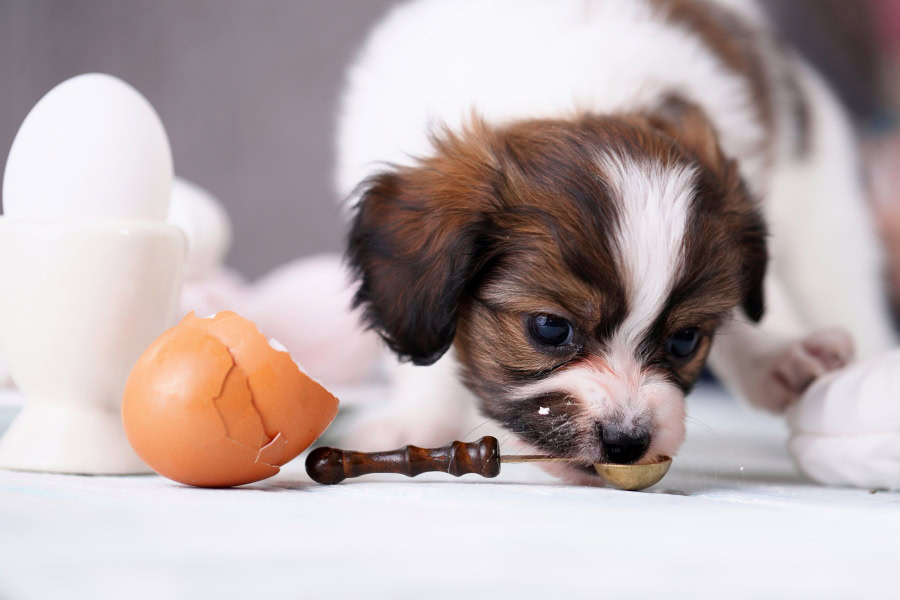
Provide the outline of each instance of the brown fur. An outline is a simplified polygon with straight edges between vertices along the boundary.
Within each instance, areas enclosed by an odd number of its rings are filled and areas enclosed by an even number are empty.
[[[687,389],[698,376],[713,332],[733,306],[759,293],[766,258],[763,225],[734,168],[720,153],[713,131],[697,108],[673,98],[658,113],[599,117],[586,114],[572,120],[534,120],[494,129],[475,119],[462,134],[444,133],[435,139],[436,153],[419,164],[377,176],[367,184],[350,237],[350,261],[362,280],[357,302],[366,306],[369,321],[398,353],[420,363],[433,362],[455,339],[468,384],[483,398],[499,396],[511,385],[543,376],[583,355],[602,352],[604,343],[627,313],[624,287],[617,270],[612,232],[617,220],[617,204],[595,159],[606,151],[624,152],[669,166],[699,163],[701,175],[687,242],[685,267],[672,294],[671,305],[646,343],[646,360],[668,371],[675,383]],[[536,347],[525,331],[524,318],[533,313],[551,313],[566,317],[578,328],[574,345],[554,352]],[[699,326],[705,336],[702,351],[686,365],[665,364],[659,356],[662,341],[681,328]],[[749,313],[761,312],[761,306],[751,306]]]

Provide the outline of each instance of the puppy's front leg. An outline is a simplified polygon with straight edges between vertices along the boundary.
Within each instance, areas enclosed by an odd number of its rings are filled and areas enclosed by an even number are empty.
[[[755,406],[774,412],[780,412],[797,399],[816,378],[849,363],[853,357],[853,341],[849,333],[838,327],[810,331],[795,312],[787,294],[774,278],[769,278],[766,285],[767,307],[766,315],[758,325],[748,322],[738,310],[733,321],[724,325],[715,339],[709,361],[710,366],[726,387]]]
[[[364,411],[349,428],[344,444],[359,451],[372,451],[392,449],[408,444],[430,447],[443,445],[463,435],[465,425],[471,420],[474,409],[473,395],[460,383],[457,373],[458,364],[455,358],[455,353],[451,350],[432,366],[417,366],[407,363],[392,363],[388,401],[380,406]]]

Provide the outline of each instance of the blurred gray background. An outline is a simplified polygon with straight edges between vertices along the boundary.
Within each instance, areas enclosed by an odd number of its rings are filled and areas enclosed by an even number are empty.
[[[394,2],[387,0],[0,0],[0,157],[3,165],[19,125],[39,98],[62,80],[83,72],[100,71],[119,76],[139,89],[157,109],[169,133],[177,173],[209,189],[225,203],[235,225],[235,241],[228,262],[248,276],[256,276],[298,255],[341,249],[343,228],[338,218],[337,201],[331,185],[334,115],[343,72],[372,22]]]
[[[103,71],[127,80],[144,93],[159,112],[170,136],[177,173],[211,190],[225,203],[235,225],[235,241],[228,262],[246,275],[254,277],[296,256],[341,248],[343,231],[331,182],[336,103],[344,71],[372,23],[396,0],[0,0],[0,158],[4,160],[20,123],[37,100],[57,83],[81,72]],[[765,0],[788,38],[815,60],[837,86],[850,107],[864,120],[877,110],[868,3],[855,0]]]

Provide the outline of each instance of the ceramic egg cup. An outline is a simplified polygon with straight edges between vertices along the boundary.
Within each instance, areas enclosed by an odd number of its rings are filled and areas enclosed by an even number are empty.
[[[4,282],[0,302],[0,353],[8,364],[10,375],[26,399],[24,407],[0,441],[0,468],[84,474],[123,474],[149,471],[128,445],[121,422],[121,398],[127,376],[142,351],[173,322],[179,299],[185,250],[184,235],[175,227],[161,222],[102,220],[41,220],[0,217],[0,281]]]

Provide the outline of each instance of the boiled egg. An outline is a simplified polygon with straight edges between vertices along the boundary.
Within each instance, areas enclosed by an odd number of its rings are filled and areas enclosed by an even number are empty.
[[[172,187],[173,165],[168,138],[159,116],[144,96],[124,81],[106,74],[92,73],[77,76],[63,82],[48,92],[31,110],[20,127],[10,150],[3,181],[3,212],[7,217],[52,219],[91,218],[165,221]]]

